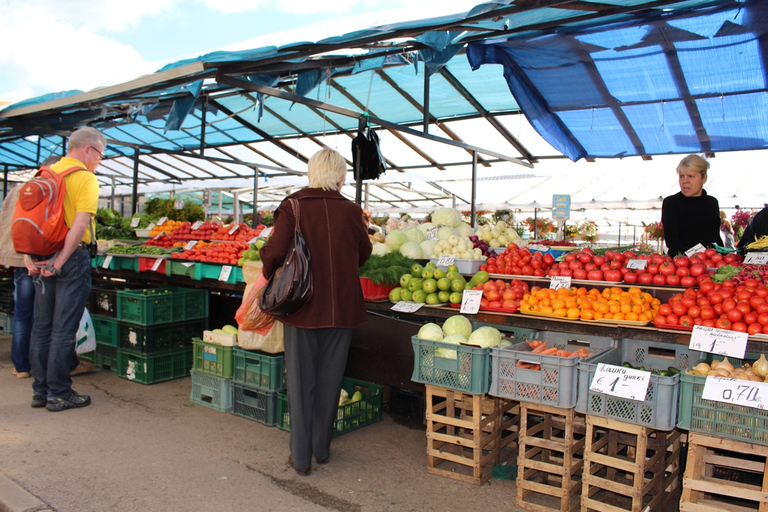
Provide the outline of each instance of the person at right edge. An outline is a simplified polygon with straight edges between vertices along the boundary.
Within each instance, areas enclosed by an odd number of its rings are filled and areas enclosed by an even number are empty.
[[[720,235],[720,227],[719,204],[716,198],[707,194],[703,187],[707,180],[707,173],[710,163],[699,155],[691,154],[682,159],[677,168],[677,172],[681,191],[664,199],[662,205],[662,225],[669,256],[675,257],[700,243],[704,248],[713,244],[723,245]]]
[[[757,239],[768,234],[768,206],[765,207],[752,217],[748,224],[744,229],[742,236],[737,245],[738,251],[743,255],[745,255],[747,251],[747,245],[753,242]]]
[[[91,264],[88,244],[92,241],[89,226],[98,206],[99,186],[94,173],[101,161],[106,144],[104,136],[94,128],[84,127],[72,133],[68,141],[67,155],[51,166],[51,170],[59,173],[75,166],[84,168],[65,177],[66,189],[64,204],[65,222],[69,228],[63,248],[50,260],[33,262],[29,256],[25,256],[25,263],[30,275],[34,276],[35,292],[34,319],[30,342],[30,358],[33,387],[32,407],[40,408],[45,407],[50,411],[60,411],[90,405],[90,396],[77,394],[72,388],[70,369],[75,352],[76,334],[91,288]],[[47,263],[59,272],[55,273],[39,266]]]
[[[357,270],[370,256],[372,247],[367,231],[370,215],[357,204],[339,194],[346,175],[346,164],[339,152],[324,148],[311,157],[308,163],[309,186],[289,196],[298,200],[301,231],[309,248],[314,292],[307,303],[296,313],[278,317],[284,325],[284,342],[288,403],[291,421],[288,463],[301,475],[309,475],[313,456],[318,464],[329,463],[332,434],[353,329],[367,322],[367,313]],[[295,218],[287,197],[275,212],[275,229],[267,244],[260,251],[264,275],[267,279],[280,267],[293,240]]]

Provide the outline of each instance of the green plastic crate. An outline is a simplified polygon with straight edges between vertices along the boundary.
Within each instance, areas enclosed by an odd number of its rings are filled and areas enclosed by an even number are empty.
[[[190,396],[190,401],[196,404],[205,406],[221,412],[232,412],[233,406],[233,398],[232,379],[219,377],[196,371],[191,369],[190,373],[192,378],[192,388]]]
[[[81,354],[77,354],[77,358],[87,360],[95,363],[96,355],[96,350],[94,350],[89,352]]]
[[[180,261],[176,261],[172,259],[166,261],[165,271],[166,269],[166,276],[170,276],[177,275],[193,278],[195,273],[195,268],[197,264],[193,262]]]
[[[358,429],[381,420],[382,416],[382,403],[384,387],[374,384],[345,377],[343,381],[342,388],[352,397],[356,391],[360,391],[362,395],[362,400],[342,405],[338,408],[336,421],[334,423],[332,436],[335,437]],[[280,390],[277,397],[278,404],[277,409],[277,427],[285,430],[290,430],[290,417],[286,392]]]
[[[0,334],[8,335],[12,334],[13,322],[13,315],[5,313],[0,313]]]
[[[97,341],[97,346],[95,352],[95,358],[93,361],[97,369],[110,373],[117,374],[118,368],[118,351],[117,347],[106,345]]]
[[[234,346],[234,369],[233,380],[240,385],[272,391],[278,391],[285,388],[284,367],[284,354],[271,354],[255,351],[248,351]]]
[[[97,342],[110,346],[117,347],[119,338],[118,319],[110,317],[92,314],[91,318],[94,325],[94,330]]]
[[[150,325],[206,318],[208,314],[208,291],[186,288],[161,288],[145,290],[124,290],[118,291],[118,310],[117,319],[143,325]]]
[[[233,366],[234,362],[233,351],[234,347],[224,346],[214,343],[204,341],[198,337],[193,338],[194,359],[193,368],[198,371],[224,378],[232,378],[234,370]]]
[[[277,392],[247,387],[232,381],[233,393],[233,408],[232,412],[236,415],[257,421],[268,426],[272,426],[276,425],[277,417]]]
[[[193,338],[201,336],[203,331],[207,328],[207,319],[200,319],[187,322],[177,322],[147,326],[128,322],[118,321],[118,347],[122,350],[143,354],[156,353],[192,347],[193,343]]]
[[[244,282],[241,266],[229,265],[231,270],[227,280],[220,280],[221,272],[224,265],[220,264],[204,263],[197,263],[194,267],[194,272],[191,277],[196,280],[210,279],[219,281],[223,283],[233,284],[239,282]]]
[[[193,364],[193,348],[189,348],[158,354],[138,354],[118,349],[118,367],[117,376],[145,384],[151,384],[188,376]]]

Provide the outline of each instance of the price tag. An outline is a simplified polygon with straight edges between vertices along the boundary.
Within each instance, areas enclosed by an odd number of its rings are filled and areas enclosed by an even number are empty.
[[[197,240],[191,240],[184,246],[184,250],[190,250],[190,249],[194,248],[197,243]]]
[[[475,314],[478,312],[483,294],[482,290],[464,290],[463,292],[460,313],[469,314]]]
[[[742,359],[743,359],[745,354],[748,337],[748,333],[707,327],[697,325],[694,326],[689,344],[689,349]]]
[[[137,228],[140,223],[141,219],[138,217],[133,217],[130,223],[130,227],[135,228]]]
[[[456,257],[455,255],[451,254],[446,254],[448,255],[443,255],[439,256],[437,263],[438,268],[439,267],[446,267],[454,264]]]
[[[161,237],[166,235],[165,231],[161,231],[160,233],[156,235],[153,239],[156,240]]]
[[[161,217],[158,221],[158,224],[162,226],[163,224],[167,222],[168,218],[164,216],[165,217]]]
[[[258,241],[259,237],[257,236],[246,242],[250,245],[251,244],[257,243],[255,242]]]
[[[648,262],[647,260],[639,259],[631,259],[627,261],[626,267],[629,269],[639,269],[641,270],[646,268]]]
[[[234,234],[238,229],[239,231],[240,226],[239,224],[235,224],[229,231],[228,234],[230,235]]]
[[[196,262],[182,262],[182,265],[188,268],[192,267],[195,263]]]
[[[191,225],[191,230],[198,230],[203,224],[203,222],[201,221],[197,221]]]
[[[425,303],[418,303],[411,301],[400,301],[393,305],[391,309],[393,311],[410,313],[408,312],[414,312],[420,309]]]
[[[183,200],[179,199],[174,202],[174,208],[178,210],[179,210],[183,209],[184,205],[184,204]]]
[[[598,364],[590,386],[590,390],[601,393],[637,401],[644,401],[650,381],[651,372],[644,371],[601,363]]]
[[[546,252],[550,249],[547,246],[535,244],[531,244],[533,245],[528,245],[528,249],[533,252]]]
[[[438,241],[438,226],[433,226],[429,228],[428,228],[426,232],[426,240],[429,240]]]
[[[550,289],[556,289],[563,288],[570,289],[571,285],[571,276],[552,276],[550,283]]]
[[[706,249],[700,242],[693,247],[685,251],[685,255],[689,257],[700,252],[704,252]]]
[[[155,224],[154,223],[150,223],[147,227],[147,228],[150,232],[155,226]]]
[[[746,264],[750,264],[763,265],[768,264],[768,252],[748,252],[745,257],[744,262]]]
[[[163,260],[162,258],[156,258],[154,262],[152,267],[151,268],[152,271],[157,271],[159,267]]]
[[[225,266],[222,266],[218,280],[221,281],[228,281],[229,278],[232,270],[232,266],[228,265],[223,265]]]
[[[105,258],[104,262],[102,264],[102,268],[106,269],[109,268],[110,265],[112,260],[112,255],[107,255]]]
[[[272,226],[264,228],[258,236],[260,238],[265,238],[271,235],[272,232],[274,228],[275,227]]]
[[[768,383],[747,381],[727,378],[723,377],[707,377],[705,383],[702,393],[702,398],[715,401],[738,405],[760,409],[765,409],[765,402],[768,395]]]

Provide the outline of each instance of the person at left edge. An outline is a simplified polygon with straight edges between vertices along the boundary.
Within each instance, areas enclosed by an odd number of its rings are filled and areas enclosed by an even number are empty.
[[[89,226],[98,208],[99,186],[94,173],[102,159],[106,144],[104,136],[95,128],[83,127],[72,133],[68,141],[67,155],[51,167],[52,171],[59,173],[74,166],[83,167],[83,171],[74,172],[65,177],[66,187],[64,202],[65,221],[69,229],[63,247],[51,261],[33,262],[29,256],[25,256],[25,265],[31,275],[35,276],[35,294],[34,321],[30,342],[30,354],[31,372],[34,379],[32,407],[45,407],[52,412],[90,405],[90,396],[77,394],[72,388],[70,368],[75,350],[76,334],[91,288],[91,268],[90,255],[87,245],[92,241]],[[37,265],[47,264],[58,270],[58,275]]]

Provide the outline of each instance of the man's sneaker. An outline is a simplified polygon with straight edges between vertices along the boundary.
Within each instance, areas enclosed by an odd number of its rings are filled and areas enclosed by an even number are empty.
[[[93,372],[95,369],[95,363],[82,359],[80,359],[77,367],[70,371],[70,376],[73,376],[86,373]]]
[[[59,398],[47,401],[46,409],[55,412],[62,411],[67,409],[84,407],[90,405],[91,401],[90,397],[87,395],[80,395],[73,391],[67,398]]]
[[[41,408],[46,406],[47,402],[47,397],[41,395],[33,394],[32,400],[31,403],[31,407],[36,408]]]

